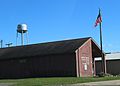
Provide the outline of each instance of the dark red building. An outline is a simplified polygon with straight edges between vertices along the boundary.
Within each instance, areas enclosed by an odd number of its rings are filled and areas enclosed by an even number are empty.
[[[87,37],[89,38],[83,38],[67,40],[52,42],[44,43],[29,45],[13,47],[5,48],[0,49],[0,78],[16,78],[35,77],[53,77],[70,76],[80,77],[93,76],[91,75],[95,74],[95,64],[94,66],[95,61],[94,58],[102,56],[101,55],[100,50],[98,46],[91,37]]]

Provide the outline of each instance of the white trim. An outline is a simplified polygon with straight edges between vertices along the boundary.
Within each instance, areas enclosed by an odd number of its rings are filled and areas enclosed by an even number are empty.
[[[90,40],[92,39],[90,38],[78,48],[75,50],[75,52],[82,47]]]

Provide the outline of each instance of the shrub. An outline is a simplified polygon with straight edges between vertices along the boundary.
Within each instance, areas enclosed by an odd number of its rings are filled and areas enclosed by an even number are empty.
[[[98,75],[98,77],[104,77],[105,76],[104,72],[100,72]]]
[[[113,77],[113,75],[108,73],[106,73],[105,76],[108,77]]]

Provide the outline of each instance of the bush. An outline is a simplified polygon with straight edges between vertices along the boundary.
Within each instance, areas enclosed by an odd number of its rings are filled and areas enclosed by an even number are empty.
[[[104,72],[100,72],[98,75],[98,77],[105,77],[105,76]]]
[[[105,76],[108,77],[113,77],[113,75],[108,73],[106,73]]]
[[[108,73],[105,74],[104,72],[100,72],[98,75],[98,77],[113,77],[113,75]]]

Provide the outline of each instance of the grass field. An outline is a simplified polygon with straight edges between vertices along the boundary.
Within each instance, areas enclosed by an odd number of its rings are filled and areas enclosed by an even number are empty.
[[[43,86],[48,85],[53,86],[58,85],[56,86],[71,84],[79,83],[92,82],[99,81],[114,80],[118,80],[119,79],[120,81],[120,77],[105,77],[95,78],[91,77],[87,78],[83,78],[69,77],[63,77],[65,78],[61,77],[63,78],[35,78],[21,79],[14,79],[4,80],[0,80],[0,83],[13,83],[15,84],[11,86]]]

